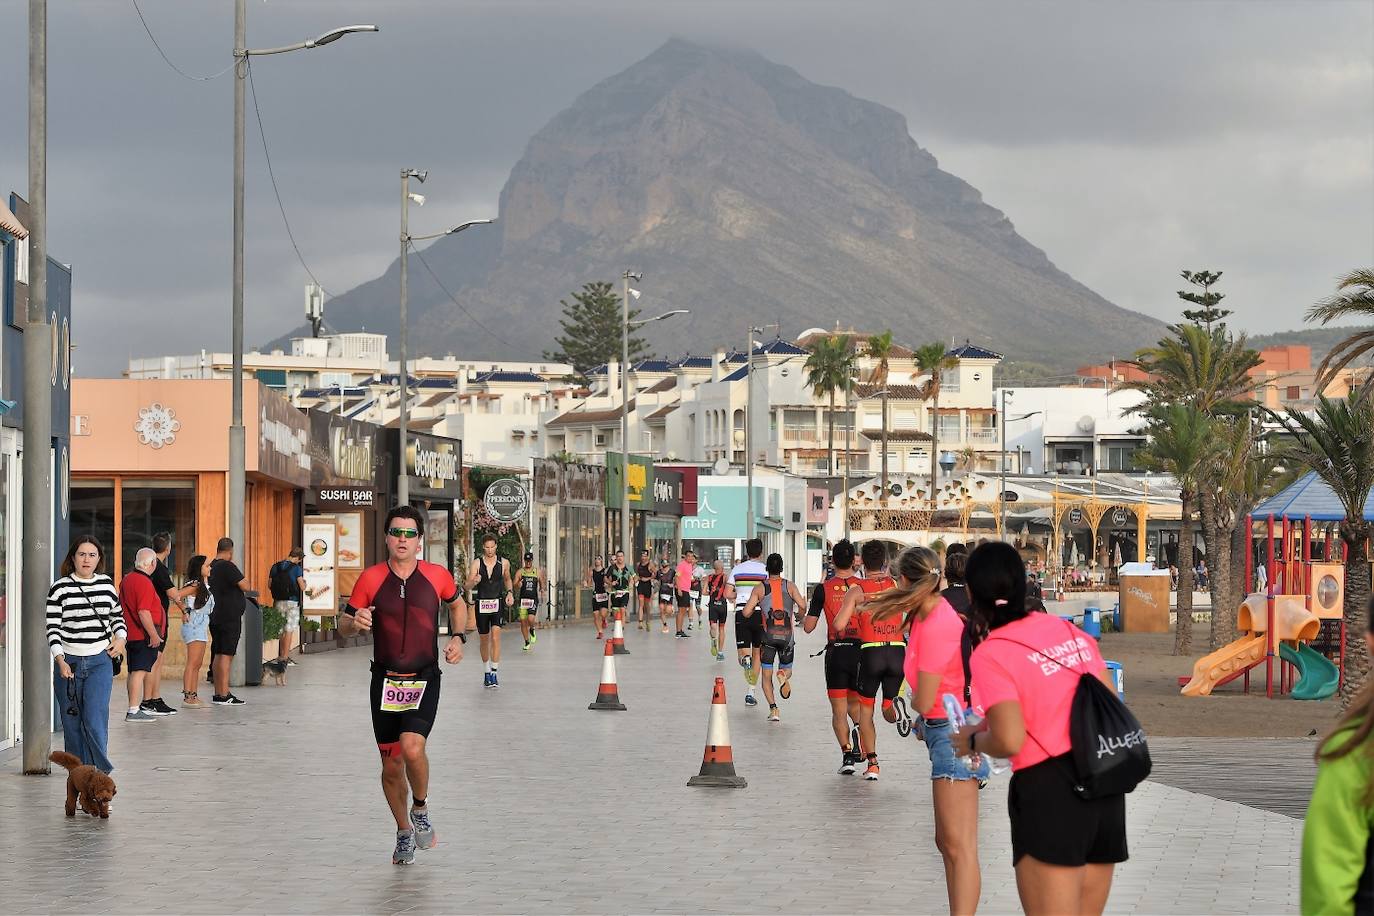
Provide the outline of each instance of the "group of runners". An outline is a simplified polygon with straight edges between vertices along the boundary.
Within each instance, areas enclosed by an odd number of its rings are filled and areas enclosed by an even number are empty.
[[[629,568],[623,551],[614,552],[610,565],[599,555],[595,557],[585,583],[593,591],[593,617],[597,639],[603,639],[617,612],[628,616],[632,597],[635,603],[636,629],[652,630],[653,606],[657,597],[659,622],[662,634],[670,633],[669,621],[674,620],[674,638],[690,638],[695,625],[700,626],[704,603],[709,615],[713,613],[722,618],[711,617],[711,653],[723,659],[722,645],[723,605],[713,612],[709,606],[713,601],[723,601],[723,563],[717,559],[711,573],[705,573],[692,550],[685,551],[680,561],[673,565],[665,556],[655,566],[650,550],[642,550],[637,566]],[[717,592],[710,592],[711,583],[717,583]]]

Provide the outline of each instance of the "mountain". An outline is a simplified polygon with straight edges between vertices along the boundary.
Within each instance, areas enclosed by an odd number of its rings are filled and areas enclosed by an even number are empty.
[[[412,257],[409,304],[415,353],[532,359],[554,342],[560,300],[589,280],[616,280],[627,266],[643,273],[644,309],[689,308],[691,315],[653,328],[649,341],[665,356],[743,343],[748,325],[778,321],[785,337],[820,324],[890,329],[904,342],[969,338],[1016,360],[1064,368],[1131,353],[1159,338],[1163,324],[1112,304],[1059,269],[972,186],[945,170],[912,139],[904,118],[891,109],[809,81],[753,52],[710,48],[675,38],[630,68],[591,88],[535,135],[503,188],[497,225],[442,239],[424,251],[424,259],[463,307],[458,307]],[[398,265],[384,275],[330,301],[326,310],[331,327],[393,331]]]

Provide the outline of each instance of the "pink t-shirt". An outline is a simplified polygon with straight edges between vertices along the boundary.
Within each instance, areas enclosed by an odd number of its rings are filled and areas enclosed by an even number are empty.
[[[675,576],[676,580],[675,585],[677,590],[684,591],[689,591],[691,587],[691,581],[696,567],[684,559],[677,564],[675,571]]]
[[[1080,673],[1098,675],[1107,670],[1094,640],[1081,630],[1055,616],[1033,612],[1024,618],[996,629],[973,651],[970,662],[975,703],[987,711],[1002,702],[1019,702],[1028,735],[1020,752],[1011,758],[1012,770],[1019,770],[1071,751],[1069,728],[1071,708]]]
[[[917,688],[919,673],[937,674],[941,677],[939,689],[932,707],[922,713],[929,718],[946,718],[942,698],[945,693],[951,694],[963,702],[964,680],[961,647],[964,623],[950,603],[942,597],[933,610],[922,620],[914,620],[906,651],[904,673],[907,682],[914,694]]]

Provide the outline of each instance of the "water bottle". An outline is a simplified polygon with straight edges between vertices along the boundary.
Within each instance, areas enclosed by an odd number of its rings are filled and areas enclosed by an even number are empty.
[[[945,693],[942,697],[942,704],[952,728],[956,731],[960,730],[967,724],[976,724],[982,720],[975,714],[966,715],[964,708],[953,694]],[[981,752],[972,754],[965,759],[965,763],[971,771],[978,771],[985,756]]]

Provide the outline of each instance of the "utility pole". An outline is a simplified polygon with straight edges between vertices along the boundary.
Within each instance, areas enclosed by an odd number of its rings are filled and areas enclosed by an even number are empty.
[[[753,344],[754,328],[750,326],[746,338],[746,386],[744,414],[745,434],[745,453],[747,525],[746,529],[747,539],[753,539],[756,535],[753,478],[752,441],[752,424],[750,415],[752,408]]]
[[[631,536],[628,475],[630,458],[629,441],[629,416],[628,343],[630,328],[630,280],[641,281],[643,276],[628,269],[622,274],[622,357],[620,369],[621,395],[621,455],[622,459],[620,549],[626,552],[627,561],[634,562],[633,545],[630,540]]]
[[[233,159],[231,345],[232,367],[231,400],[231,421],[228,432],[229,446],[229,468],[227,488],[228,534],[234,545],[233,559],[240,570],[244,569],[246,488],[246,438],[244,426],[244,215],[245,85],[248,63],[246,44],[246,0],[236,0],[233,53],[235,60],[233,75],[234,90]],[[237,686],[245,683],[245,654],[241,636],[239,649],[231,664],[230,684]]]
[[[999,503],[1000,510],[999,523],[999,536],[1002,540],[1006,540],[1006,474],[1007,458],[1006,437],[1007,415],[1006,409],[1007,390],[1004,386],[1000,392],[1001,403],[999,412],[1001,465]]]
[[[410,240],[408,234],[408,207],[410,196],[408,188],[409,178],[414,177],[423,184],[428,172],[405,168],[401,173],[400,279],[399,318],[399,385],[400,395],[399,430],[399,459],[397,492],[399,505],[409,505],[409,495],[407,459],[408,439],[408,359],[407,354],[408,332],[408,251]]]
[[[29,0],[29,222],[29,288],[23,352],[24,375],[23,510],[23,543],[21,632],[22,696],[22,765],[24,774],[48,774],[52,729],[52,657],[47,645],[44,609],[52,568],[52,521],[53,493],[51,463],[52,387],[50,371],[53,355],[47,303],[46,202],[47,105],[46,76],[47,0]]]

